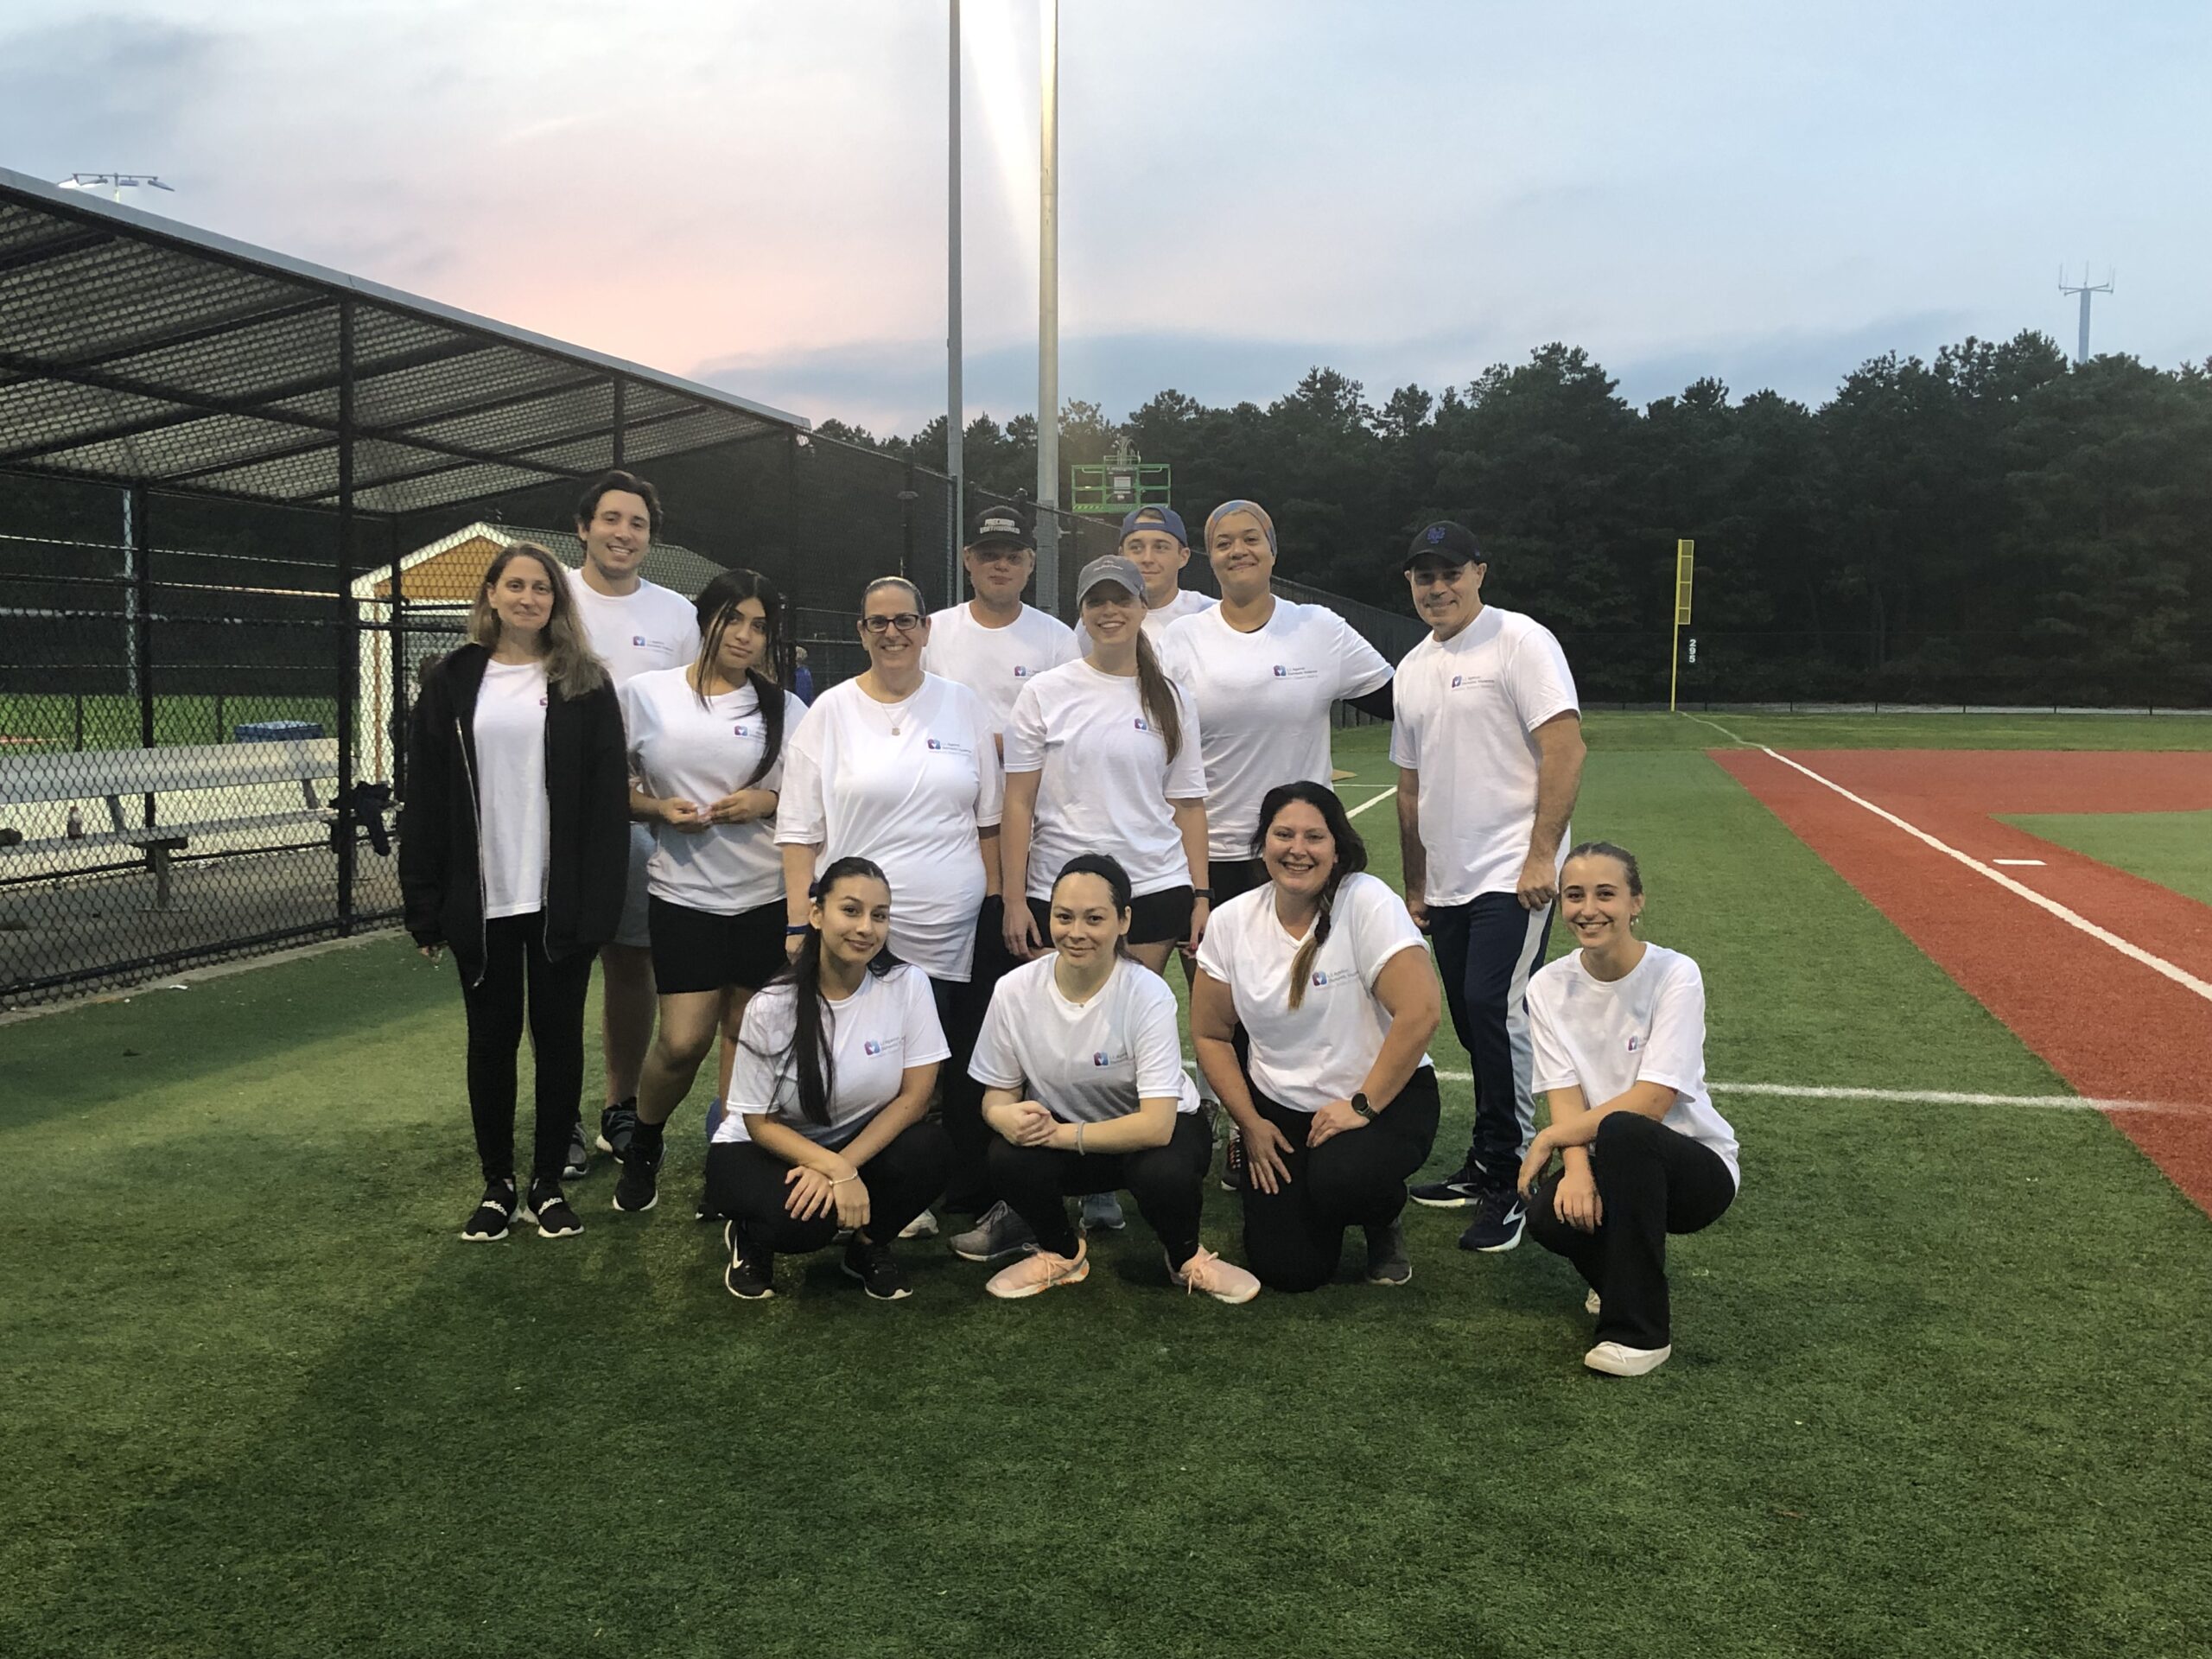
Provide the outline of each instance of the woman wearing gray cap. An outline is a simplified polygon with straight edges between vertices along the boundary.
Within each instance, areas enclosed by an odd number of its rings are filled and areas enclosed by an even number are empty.
[[[1017,698],[1005,735],[1006,811],[1001,833],[1007,947],[1026,960],[1046,948],[1051,880],[1071,859],[1085,852],[1109,853],[1128,871],[1135,897],[1128,945],[1132,954],[1157,973],[1177,944],[1196,949],[1208,907],[1205,784],[1198,717],[1186,696],[1166,677],[1142,631],[1145,582],[1132,560],[1116,553],[1090,561],[1078,576],[1078,603],[1092,648],[1085,657],[1033,678]]]

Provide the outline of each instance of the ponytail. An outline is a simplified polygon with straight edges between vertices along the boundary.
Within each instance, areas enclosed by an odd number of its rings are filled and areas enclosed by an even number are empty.
[[[789,1075],[795,1084],[801,1116],[816,1125],[828,1125],[836,1088],[834,1047],[834,1017],[820,991],[822,933],[810,922],[792,963],[772,978],[763,990],[789,983],[793,995],[793,1018],[791,1041],[781,1053],[771,1053],[746,1046],[757,1057],[774,1062],[778,1077]],[[865,857],[848,856],[830,864],[812,887],[810,895],[818,905],[840,881],[855,878],[871,879],[889,887],[880,868]],[[868,971],[880,978],[899,963],[887,948],[868,963]]]
[[[1288,1006],[1294,1012],[1301,1007],[1313,961],[1331,935],[1333,906],[1343,879],[1347,873],[1341,858],[1332,867],[1319,899],[1319,908],[1314,922],[1294,957],[1290,969]]]
[[[1163,671],[1150,642],[1140,631],[1136,642],[1136,669],[1141,705],[1151,724],[1162,738],[1170,763],[1178,757],[1182,741],[1182,726],[1179,702],[1174,686]]]

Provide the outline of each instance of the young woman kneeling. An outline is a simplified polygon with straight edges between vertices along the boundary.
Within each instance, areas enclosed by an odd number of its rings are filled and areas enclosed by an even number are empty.
[[[892,1241],[944,1187],[950,1153],[943,1128],[923,1119],[940,1062],[949,1054],[927,976],[885,955],[893,898],[880,868],[862,857],[835,861],[819,879],[796,961],[746,1006],[725,1116],[708,1152],[707,1200],[728,1218],[726,1287],[743,1300],[772,1296],[774,1255],[810,1253],[830,1245],[841,1228],[851,1230],[842,1268],[878,1300],[906,1298],[912,1287],[892,1255]]]
[[[1734,1199],[1739,1179],[1738,1143],[1732,1128],[1713,1107],[1704,1080],[1705,989],[1697,964],[1686,955],[1637,939],[1631,931],[1644,904],[1640,871],[1633,855],[1608,842],[1586,842],[1573,849],[1560,872],[1559,906],[1582,949],[1554,962],[1530,978],[1528,997],[1535,1055],[1534,1088],[1548,1094],[1551,1123],[1535,1136],[1519,1176],[1531,1233],[1548,1249],[1570,1259],[1592,1289],[1587,1308],[1599,1316],[1596,1343],[1583,1357],[1591,1370],[1632,1377],[1655,1370],[1671,1355],[1670,1307],[1665,1268],[1666,1235],[1696,1232],[1719,1218]],[[1555,1150],[1563,1162],[1555,1176],[1544,1173]]]
[[[1402,1285],[1412,1276],[1398,1220],[1407,1199],[1405,1180],[1427,1159],[1438,1125],[1439,1090],[1424,1046],[1440,1021],[1440,993],[1420,934],[1398,895],[1365,870],[1366,849],[1333,791],[1301,780],[1272,788],[1262,800],[1254,847],[1268,880],[1214,912],[1198,953],[1191,1025],[1200,1065],[1244,1137],[1244,1246],[1254,1271],[1269,1288],[1313,1290],[1334,1276],[1348,1225],[1365,1230],[1369,1283]],[[1249,1037],[1249,1068],[1240,1064],[1232,1037],[1240,1021]]]
[[[1102,855],[1082,855],[1066,863],[1051,890],[1048,917],[1054,952],[1010,972],[995,988],[971,1065],[971,1077],[984,1085],[983,1116],[997,1135],[987,1154],[991,1184],[1033,1231],[1038,1247],[988,1281],[990,1295],[1019,1299],[1087,1277],[1087,1246],[1068,1219],[1066,1198],[1127,1189],[1163,1244],[1170,1280],[1188,1290],[1238,1304],[1258,1294],[1258,1279],[1199,1246],[1199,1221],[1212,1137],[1180,1059],[1175,996],[1165,981],[1128,955],[1125,940],[1132,922],[1131,880],[1118,861]]]

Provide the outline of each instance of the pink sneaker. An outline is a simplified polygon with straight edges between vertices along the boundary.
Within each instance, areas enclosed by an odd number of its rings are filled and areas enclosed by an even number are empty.
[[[1261,1292],[1261,1283],[1252,1273],[1211,1253],[1201,1247],[1180,1271],[1170,1264],[1169,1274],[1172,1282],[1191,1293],[1203,1292],[1227,1304],[1241,1304],[1252,1299]]]
[[[1088,1276],[1087,1246],[1079,1236],[1077,1252],[1071,1259],[1039,1249],[991,1276],[985,1288],[991,1296],[1002,1299],[1020,1299],[1055,1287],[1079,1283]]]

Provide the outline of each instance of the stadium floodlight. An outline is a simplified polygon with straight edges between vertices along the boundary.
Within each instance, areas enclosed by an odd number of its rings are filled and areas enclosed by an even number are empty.
[[[2088,264],[2085,259],[2082,282],[2079,284],[2068,284],[2063,264],[2059,271],[2058,288],[2062,295],[2070,296],[2078,296],[2080,302],[2076,367],[2084,365],[2088,361],[2092,295],[2113,293],[2117,272],[2109,270],[2107,283],[2091,285]]]
[[[1038,591],[1046,608],[1056,615],[1060,603],[1058,511],[1060,498],[1058,451],[1058,229],[1059,217],[1058,146],[1058,0],[1042,0],[1039,201],[1039,377],[1037,422],[1038,506],[1035,525]]]
[[[156,175],[144,174],[128,174],[118,172],[79,172],[58,181],[59,188],[102,194],[111,201],[121,202],[123,191],[134,188],[150,188],[174,194],[175,189]]]

